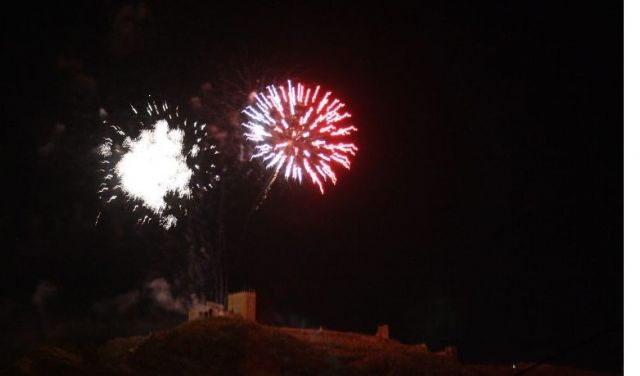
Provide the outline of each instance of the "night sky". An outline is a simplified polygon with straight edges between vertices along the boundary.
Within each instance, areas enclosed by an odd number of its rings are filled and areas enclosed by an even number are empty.
[[[359,131],[355,137],[360,149],[351,168],[322,196],[311,185],[276,184],[260,210],[251,215],[248,204],[261,186],[238,179],[225,213],[225,240],[231,289],[252,288],[258,292],[258,319],[264,323],[374,333],[377,324],[389,323],[392,337],[411,343],[423,342],[436,349],[449,344],[458,346],[463,362],[508,362],[556,357],[558,363],[609,369],[622,368],[622,242],[622,4],[531,2],[428,4],[419,9],[394,3],[384,7],[327,2],[305,5],[276,1],[225,6],[212,3],[97,1],[63,6],[26,4],[3,15],[4,58],[12,64],[3,69],[3,188],[0,320],[4,336],[3,361],[46,341],[100,341],[111,336],[141,334],[181,322],[183,316],[163,308],[145,295],[148,282],[162,277],[172,286],[180,268],[181,245],[158,246],[169,236],[158,226],[137,227],[128,212],[108,211],[97,227],[93,224],[101,205],[95,193],[98,181],[95,147],[100,140],[100,107],[117,119],[150,94],[187,108],[192,97],[202,97],[204,82],[217,89],[223,80],[240,82],[238,72],[267,77],[291,76],[327,87],[346,102]],[[132,304],[120,304],[124,296],[138,296]]]

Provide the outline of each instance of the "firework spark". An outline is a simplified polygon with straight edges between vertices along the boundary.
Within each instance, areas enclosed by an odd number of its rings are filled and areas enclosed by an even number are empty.
[[[178,220],[176,213],[185,211],[183,203],[191,197],[194,190],[200,189],[205,191],[213,187],[213,182],[220,178],[216,175],[210,176],[215,169],[214,163],[209,163],[209,168],[200,170],[200,163],[208,159],[202,154],[216,154],[215,147],[205,145],[205,126],[196,122],[189,124],[181,119],[177,108],[170,111],[165,102],[159,109],[154,101],[147,104],[144,121],[139,121],[140,129],[137,136],[128,135],[118,126],[104,122],[112,137],[105,137],[103,143],[96,150],[103,158],[101,162],[103,178],[98,194],[108,204],[121,197],[133,204],[133,213],[139,208],[143,208],[140,215],[144,215],[138,222],[143,224],[151,221],[153,216],[157,217],[160,224],[166,229],[175,226]],[[177,205],[172,206],[169,199],[177,199]],[[138,116],[138,111],[132,106],[133,113]]]
[[[300,83],[295,84],[289,80],[286,86],[267,86],[266,91],[253,96],[255,102],[242,110],[248,119],[242,125],[249,130],[245,134],[248,139],[256,144],[252,158],[262,158],[267,168],[274,169],[274,179],[282,170],[285,180],[293,179],[301,183],[306,174],[322,193],[324,193],[323,183],[330,181],[335,185],[337,181],[337,176],[333,168],[336,163],[349,170],[351,163],[350,157],[355,156],[358,149],[354,143],[349,142],[348,137],[358,129],[352,125],[342,124],[352,115],[344,111],[345,104],[338,99],[332,99],[330,90],[321,94],[320,85],[311,90]]]

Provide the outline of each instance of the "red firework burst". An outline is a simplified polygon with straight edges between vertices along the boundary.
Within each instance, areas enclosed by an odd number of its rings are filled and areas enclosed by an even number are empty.
[[[344,110],[345,104],[338,99],[332,99],[330,90],[321,94],[319,84],[315,89],[307,88],[301,83],[294,84],[289,80],[286,86],[269,85],[265,91],[254,95],[255,103],[245,108],[242,113],[249,117],[243,124],[249,131],[244,135],[256,144],[254,157],[261,157],[267,168],[274,169],[274,179],[284,167],[284,179],[292,178],[302,183],[305,172],[310,177],[312,182],[317,185],[321,193],[324,193],[323,182],[329,180],[335,185],[338,180],[333,168],[336,163],[349,170],[351,162],[350,157],[355,156],[358,147],[347,138],[358,129],[354,126],[342,124],[352,116]]]

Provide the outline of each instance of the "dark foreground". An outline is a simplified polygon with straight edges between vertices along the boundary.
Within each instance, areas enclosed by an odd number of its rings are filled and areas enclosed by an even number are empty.
[[[312,375],[513,375],[525,369],[527,365],[518,365],[518,369],[504,366],[464,365],[454,359],[429,352],[425,347],[405,345],[398,342],[364,335],[320,330],[306,330],[269,327],[238,319],[224,318],[216,318],[202,321],[187,323],[172,329],[144,336],[114,339],[101,346],[76,347],[72,346],[58,346],[44,347],[21,358],[7,373],[30,375]],[[543,365],[523,374],[532,376],[537,375],[598,376],[606,374],[561,367]]]

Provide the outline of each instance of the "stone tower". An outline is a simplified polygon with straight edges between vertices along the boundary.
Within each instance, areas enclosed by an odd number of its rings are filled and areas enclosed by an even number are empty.
[[[384,325],[378,325],[377,329],[376,336],[377,337],[385,339],[389,339],[389,326],[386,324],[382,324]]]
[[[228,311],[229,313],[238,315],[242,317],[247,320],[256,321],[256,295],[255,291],[241,291],[228,295]]]

